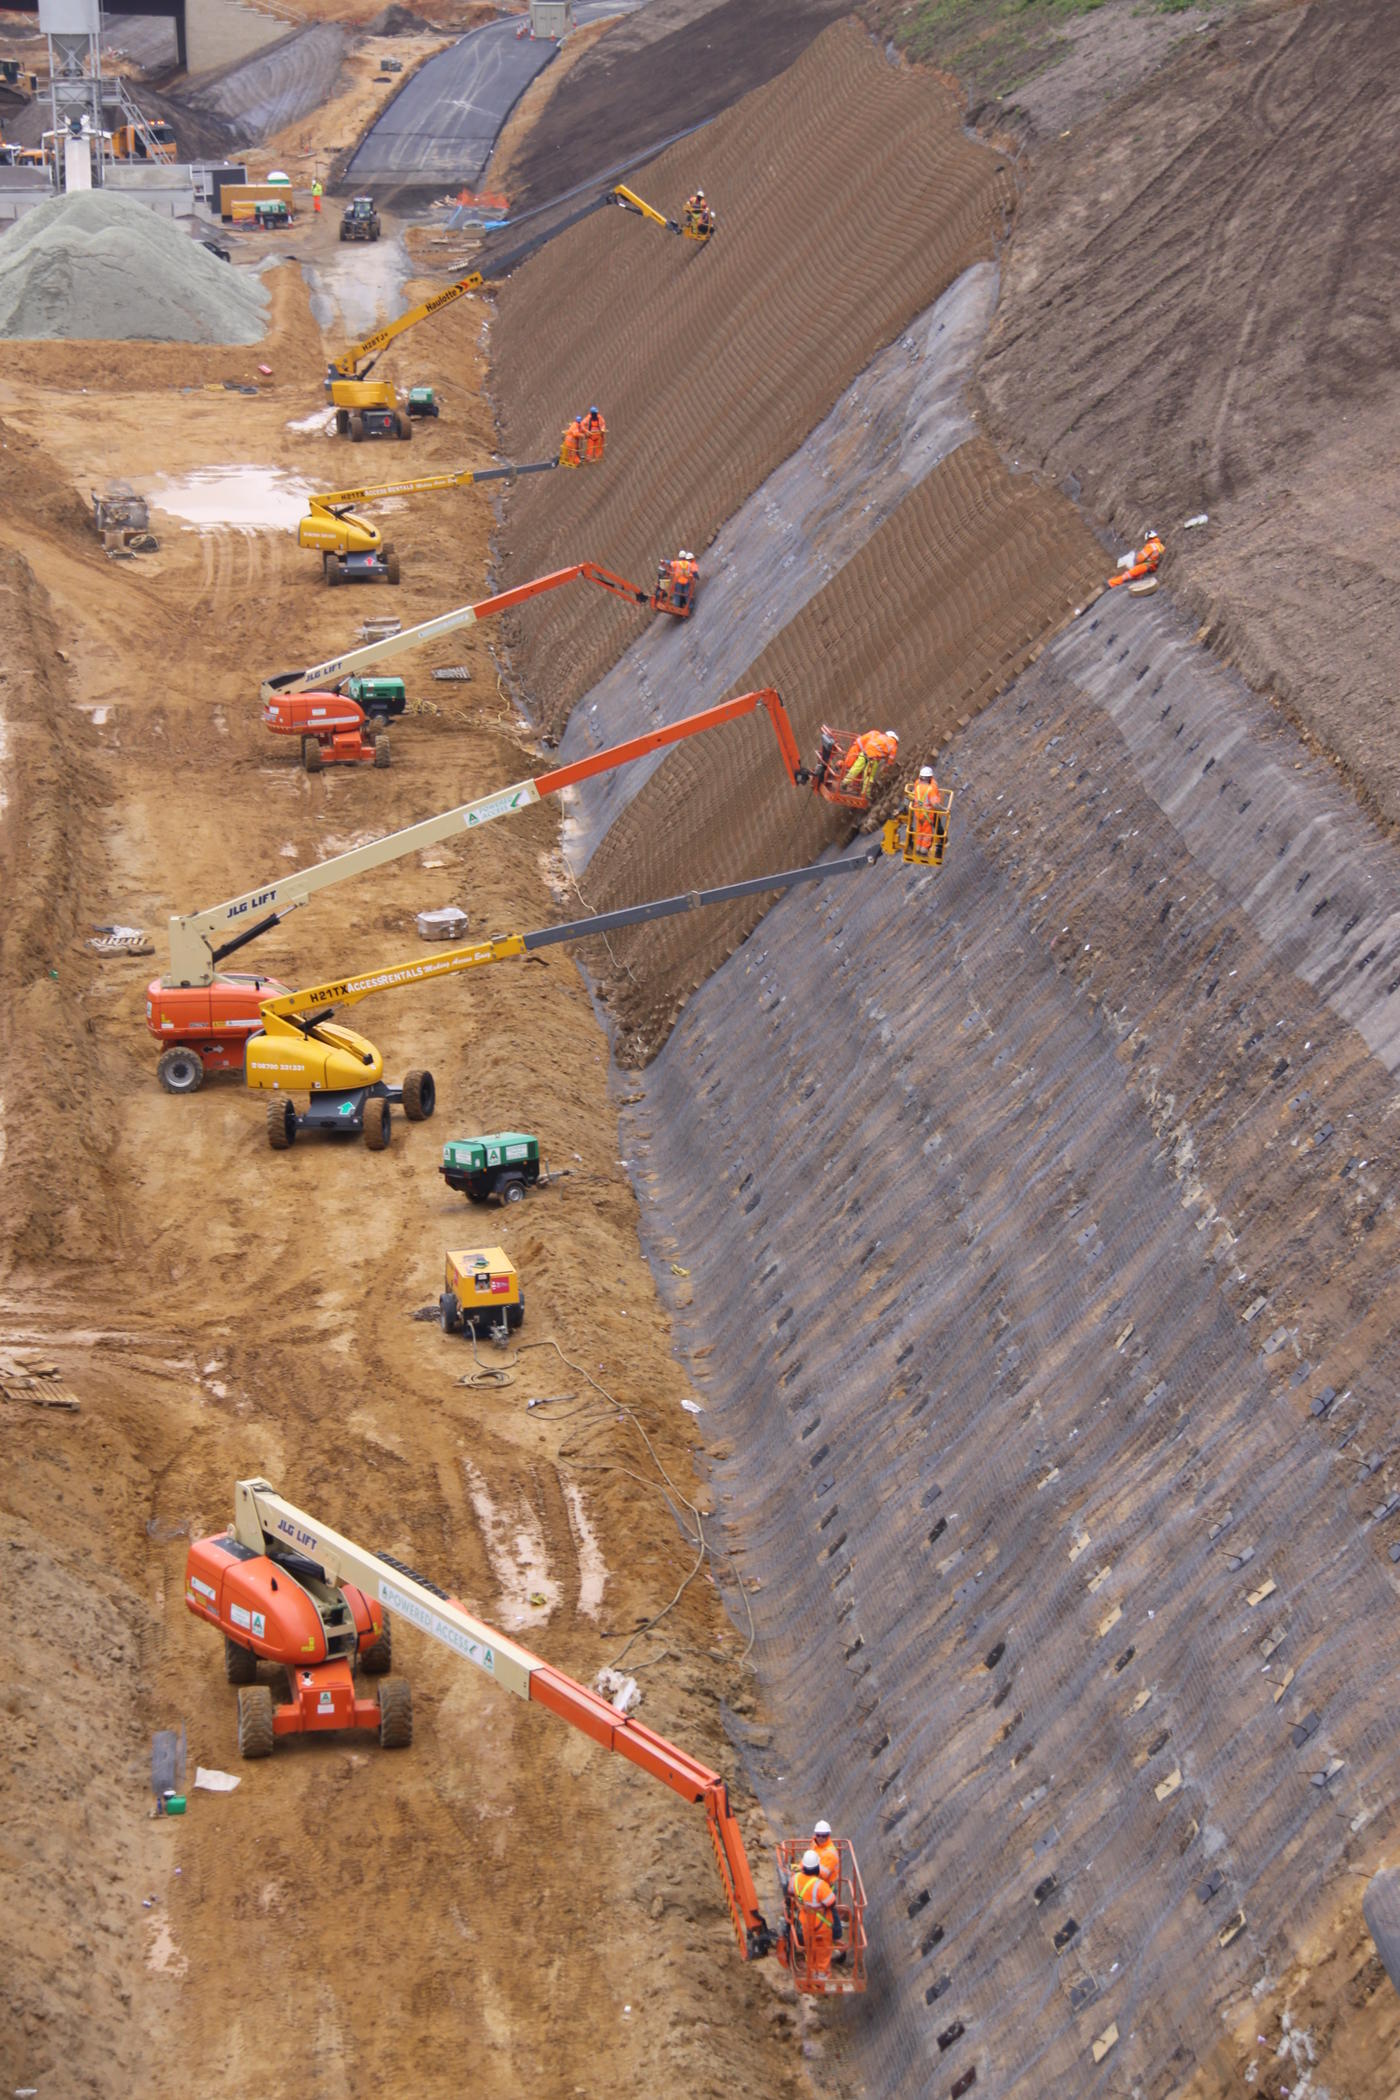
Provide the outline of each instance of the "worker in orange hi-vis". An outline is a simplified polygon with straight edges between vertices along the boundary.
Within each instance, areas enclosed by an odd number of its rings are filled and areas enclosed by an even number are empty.
[[[847,751],[843,763],[845,768],[840,785],[844,792],[864,795],[868,800],[883,765],[893,764],[897,756],[899,739],[897,734],[891,730],[883,732],[870,731],[856,738]]]
[[[591,461],[601,458],[603,454],[606,434],[606,424],[597,407],[593,405],[578,420],[583,439],[584,457]]]
[[[313,181],[312,189],[313,209],[314,214],[321,214],[322,204],[323,187],[319,178]]]
[[[833,1956],[833,1942],[842,1939],[843,1929],[833,1889],[822,1873],[820,1855],[810,1847],[804,1854],[800,1865],[790,1877],[789,1888],[803,1942],[806,1975],[814,1979],[829,1974]]]
[[[1143,544],[1140,549],[1122,558],[1119,565],[1120,573],[1109,580],[1109,587],[1114,588],[1123,583],[1135,581],[1156,572],[1166,546],[1154,528],[1149,527],[1144,531]]]
[[[939,789],[931,767],[924,765],[910,792],[914,824],[914,841],[916,850],[922,853],[930,852],[934,843],[936,816],[939,806]]]
[[[822,1876],[834,1890],[839,1883],[839,1851],[833,1837],[830,1822],[819,1818],[813,1826],[812,1849],[817,1855]]]
[[[576,466],[583,462],[585,443],[581,420],[575,417],[566,428],[561,443],[560,460],[563,465]]]

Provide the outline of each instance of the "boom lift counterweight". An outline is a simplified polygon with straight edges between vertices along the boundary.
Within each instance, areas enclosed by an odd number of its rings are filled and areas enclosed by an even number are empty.
[[[843,1871],[837,1891],[848,1958],[837,1970],[809,1974],[800,1938],[785,1919],[775,1929],[766,1921],[724,1777],[472,1615],[456,1600],[391,1557],[364,1549],[285,1500],[263,1479],[237,1482],[233,1531],[192,1542],[187,1559],[185,1601],[190,1611],[224,1633],[227,1676],[238,1687],[239,1747],[245,1757],[269,1756],[279,1735],[350,1728],[376,1728],[385,1747],[407,1747],[412,1737],[411,1695],[404,1680],[384,1678],[377,1701],[356,1697],[353,1663],[374,1674],[390,1666],[392,1611],[484,1672],[516,1697],[542,1707],[704,1810],[741,1958],[749,1962],[774,1953],[803,1995],[844,1995],[866,1988],[864,1894],[850,1841],[841,1841]],[[293,1696],[275,1707],[270,1686],[256,1682],[259,1662],[284,1666]],[[793,1849],[789,1840],[778,1848],[780,1860]]]

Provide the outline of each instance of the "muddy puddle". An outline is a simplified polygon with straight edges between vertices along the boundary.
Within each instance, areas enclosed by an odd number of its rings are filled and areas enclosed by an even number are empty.
[[[282,470],[252,466],[200,468],[181,479],[160,479],[145,492],[149,504],[201,531],[232,530],[247,532],[294,529],[305,512],[310,484]]]

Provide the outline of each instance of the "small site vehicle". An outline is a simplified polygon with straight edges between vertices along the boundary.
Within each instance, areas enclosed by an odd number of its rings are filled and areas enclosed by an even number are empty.
[[[406,400],[407,412],[410,418],[439,418],[440,408],[433,388],[425,384],[409,387]]]
[[[524,1316],[524,1297],[515,1266],[499,1246],[448,1252],[445,1263],[445,1287],[439,1298],[440,1323],[444,1334],[470,1330],[480,1337],[494,1332],[500,1336],[521,1326]]]
[[[261,230],[290,228],[293,217],[290,205],[285,198],[256,200],[253,206],[253,224]]]
[[[357,704],[369,718],[382,723],[405,712],[407,705],[406,687],[402,678],[391,676],[384,677],[351,675],[337,688],[345,698]]]
[[[344,209],[339,237],[341,241],[363,241],[376,242],[380,239],[381,226],[373,198],[369,196],[357,196]]]
[[[495,1201],[512,1204],[523,1200],[527,1187],[538,1185],[541,1174],[538,1138],[524,1133],[508,1131],[446,1142],[440,1170],[448,1187],[477,1202]]]

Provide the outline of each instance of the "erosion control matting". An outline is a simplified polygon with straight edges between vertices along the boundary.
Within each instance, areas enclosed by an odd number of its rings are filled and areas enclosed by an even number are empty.
[[[702,249],[611,207],[548,244],[503,289],[491,347],[506,457],[534,458],[572,416],[596,400],[609,422],[608,456],[600,465],[523,484],[511,493],[505,532],[505,582],[516,583],[573,559],[591,558],[648,583],[660,554],[688,544],[701,554],[724,519],[808,436],[856,373],[971,262],[988,256],[1012,189],[1005,163],[961,132],[954,97],[930,77],[896,70],[852,23],[834,26],[780,79],[750,95],[708,131],[703,182],[720,215],[719,232]],[[612,608],[561,594],[520,616],[521,660],[538,713],[556,729],[626,640]],[[668,212],[678,211],[696,178],[693,157],[680,145],[637,174],[635,188]]]
[[[935,468],[742,676],[739,690],[774,686],[785,700],[804,758],[813,758],[823,721],[844,729],[892,728],[900,735],[900,770],[909,778],[963,722],[1004,687],[1053,628],[1073,614],[1102,559],[1093,539],[1063,500],[1028,477],[1012,476],[986,441],[973,438]],[[852,817],[788,781],[766,713],[676,748],[619,816],[589,864],[586,892],[595,908],[800,863],[849,830]],[[611,943],[617,967],[605,982],[625,1032],[618,1051],[630,1058],[654,1050],[684,999],[759,921],[765,900],[751,900],[690,920],[640,930]]]
[[[1392,1690],[1400,1656],[1391,1561],[1400,1558],[1400,1482],[1393,1453],[1397,1228],[1386,1206],[1400,1160],[1389,1077],[1318,974],[1311,884],[1260,882],[1274,827],[1332,837],[1346,862],[1360,823],[1327,767],[1296,756],[1268,708],[1202,654],[1160,599],[1135,633],[1138,609],[1110,605],[1067,632],[956,744],[960,821],[941,875],[881,869],[777,904],[742,952],[694,997],[623,1126],[654,1246],[720,1455],[715,1486],[742,1552],[775,1734],[750,1745],[750,1770],[771,1813],[794,1820],[812,1801],[855,1840],[871,1895],[871,1997],[823,2032],[828,2062],[884,2096],[987,2090],[1005,2096],[1202,2093],[1251,2090],[1302,2022],[1317,2086],[1375,2100],[1390,2094],[1400,2010],[1358,1947],[1360,1890],[1394,1838]]]
[[[1085,499],[1130,539],[1153,523],[1168,540],[1163,574],[1210,629],[1213,643],[1344,762],[1356,791],[1393,822],[1400,818],[1400,740],[1392,720],[1393,668],[1400,655],[1400,545],[1393,494],[1400,419],[1394,284],[1400,261],[1400,189],[1395,181],[1400,99],[1395,10],[1388,0],[1340,0],[1303,6],[1288,3],[1252,7],[1210,36],[1188,36],[1175,63],[1124,103],[1039,152],[1006,263],[1003,297],[983,373],[997,433],[1012,452],[1081,482]],[[1182,534],[1174,528],[1204,510],[1209,530]]]
[[[560,749],[564,760],[574,759],[698,710],[745,672],[763,650],[863,545],[926,474],[974,432],[963,392],[996,301],[996,265],[974,265],[855,378],[822,422],[727,522],[705,555],[698,612],[688,621],[648,618],[637,640],[574,709]],[[616,817],[666,757],[663,753],[585,782],[570,803],[566,842],[575,866],[584,865]]]

